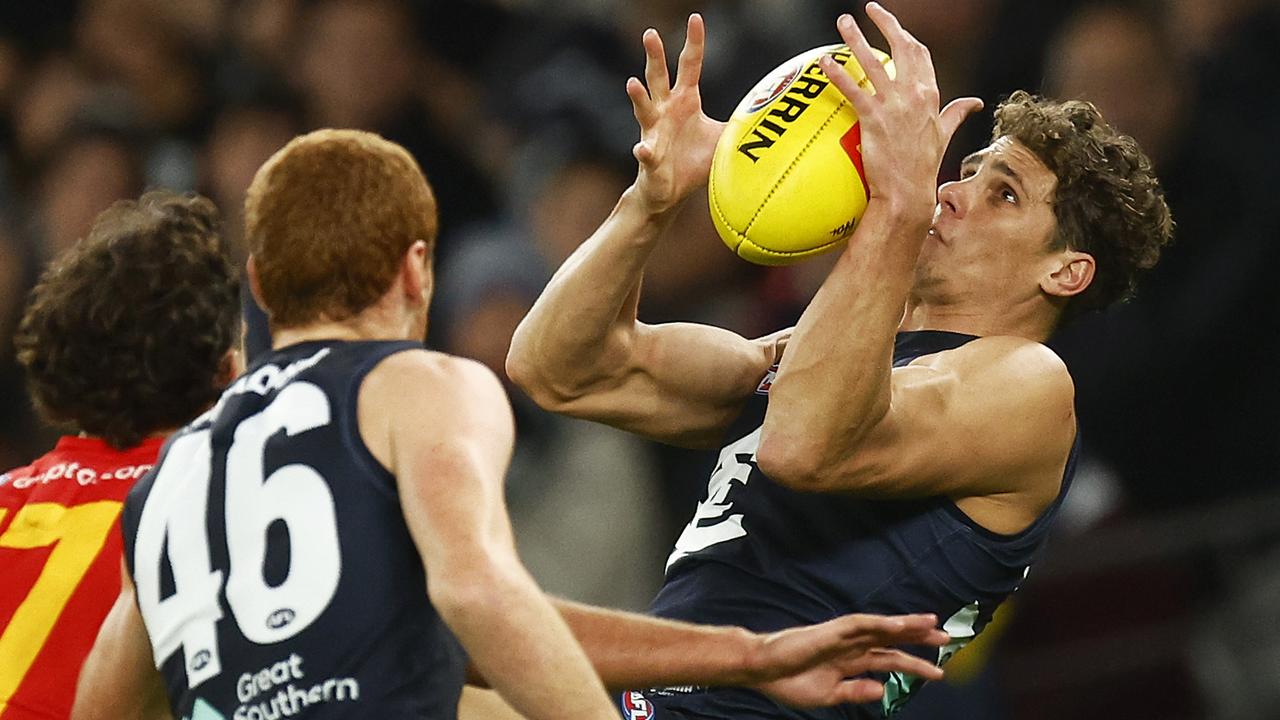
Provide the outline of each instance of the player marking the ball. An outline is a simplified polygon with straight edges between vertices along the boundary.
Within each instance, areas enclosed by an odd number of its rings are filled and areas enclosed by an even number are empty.
[[[935,613],[954,642],[943,649],[917,647],[918,656],[941,663],[986,626],[997,606],[1021,584],[1070,485],[1078,446],[1072,380],[1062,361],[1042,343],[1065,321],[1124,298],[1172,235],[1172,220],[1149,160],[1132,139],[1115,131],[1089,103],[1051,101],[1017,91],[998,106],[991,144],[967,157],[960,179],[937,185],[942,156],[959,124],[982,104],[977,98],[958,99],[941,108],[930,52],[877,3],[866,12],[888,40],[897,74],[885,70],[850,15],[839,18],[837,28],[870,82],[867,88],[831,59],[820,60],[823,71],[856,111],[869,194],[866,210],[835,265],[794,328],[751,341],[724,329],[688,323],[646,325],[635,317],[645,264],[682,202],[706,183],[725,124],[704,115],[698,85],[705,40],[702,18],[691,16],[674,87],[670,83],[661,39],[647,31],[645,80],[626,83],[640,128],[637,178],[602,225],[559,269],[515,334],[507,364],[509,375],[543,406],[678,445],[722,449],[707,494],[672,554],[652,613],[669,618],[776,630],[852,611]],[[893,714],[924,684],[911,674],[890,673],[880,702],[795,713],[752,689],[673,688],[643,695],[663,717],[871,718]]]

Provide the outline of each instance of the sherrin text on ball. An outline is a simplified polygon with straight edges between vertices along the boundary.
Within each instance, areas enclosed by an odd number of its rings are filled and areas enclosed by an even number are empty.
[[[862,84],[868,79],[845,44],[817,47],[790,59],[763,78],[737,105],[715,149],[708,188],[712,219],[723,241],[742,258],[761,265],[785,265],[840,247],[852,233],[868,202],[868,188],[862,161],[860,131],[855,109],[821,70],[818,60],[827,53]],[[875,51],[892,78],[894,65],[888,55]]]

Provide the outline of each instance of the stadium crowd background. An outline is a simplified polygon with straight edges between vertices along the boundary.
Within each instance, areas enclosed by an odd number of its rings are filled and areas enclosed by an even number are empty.
[[[1280,215],[1271,196],[1280,185],[1279,3],[1272,0],[1152,0],[1141,2],[978,0],[885,0],[933,51],[943,96],[980,95],[990,106],[1016,87],[1089,99],[1149,151],[1163,179],[1178,227],[1177,240],[1131,304],[1073,326],[1054,343],[1074,371],[1087,458],[1048,556],[983,640],[954,660],[948,690],[925,694],[905,717],[1280,718],[1280,393],[1275,361],[1280,355]],[[55,431],[34,420],[10,342],[27,291],[43,264],[84,234],[97,211],[154,185],[201,192],[216,201],[242,261],[241,205],[256,166],[297,132],[327,126],[369,128],[405,145],[416,155],[437,191],[443,219],[430,346],[482,360],[500,373],[510,334],[555,266],[603,219],[635,170],[628,151],[637,136],[623,82],[643,69],[640,32],[657,26],[675,52],[688,11],[704,12],[710,37],[702,90],[709,113],[722,119],[759,76],[800,50],[838,40],[831,23],[852,4],[830,0],[479,0],[448,2],[381,0],[46,0],[0,4],[0,466],[18,466],[51,446]],[[508,491],[522,555],[545,588],[578,600],[643,609],[660,581],[664,556],[704,488],[711,455],[654,446],[607,429],[548,415],[511,389],[520,434]],[[759,335],[793,322],[825,273],[825,261],[766,271],[736,260],[719,244],[702,199],[688,205],[647,274],[643,320],[696,319]],[[963,127],[942,174],[954,177],[959,157],[985,143],[990,112]]]

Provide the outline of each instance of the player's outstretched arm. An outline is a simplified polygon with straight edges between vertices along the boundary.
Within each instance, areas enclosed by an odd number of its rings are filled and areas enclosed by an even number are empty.
[[[691,324],[645,325],[636,319],[642,275],[648,258],[684,200],[707,182],[712,154],[724,124],[704,115],[698,86],[705,40],[702,19],[695,15],[690,18],[675,85],[671,86],[661,38],[652,28],[642,36],[646,54],[645,83],[631,77],[626,85],[642,135],[633,152],[640,164],[637,178],[599,229],[578,248],[557,271],[513,337],[506,368],[510,378],[547,409],[608,424],[673,444],[700,446],[713,444],[778,356],[777,336],[751,341],[723,329]]]
[[[682,685],[719,686],[752,686],[783,703],[801,708],[876,701],[883,693],[882,684],[860,675],[869,672],[902,671],[933,680],[942,678],[942,669],[922,659],[890,648],[906,644],[940,646],[950,640],[936,625],[935,615],[894,616],[848,615],[821,624],[759,635],[740,628],[696,625],[556,600],[556,604],[608,687],[615,690]]]
[[[75,701],[71,716],[72,720],[117,720],[121,718],[138,718],[144,720],[167,720],[172,718],[162,677],[154,664],[150,642],[136,602],[134,587],[122,561],[122,590],[100,630],[93,647],[80,672]]]
[[[404,517],[424,563],[431,602],[466,649],[476,666],[509,703],[532,720],[572,717],[604,720],[617,718],[601,682],[565,624],[518,560],[503,499],[503,481],[512,450],[514,429],[510,406],[498,380],[480,364],[423,351],[394,354],[371,372],[361,387],[358,410],[361,435],[373,454],[396,476]]]
[[[808,707],[877,700],[883,689],[878,682],[854,677],[869,671],[904,671],[932,680],[942,678],[942,669],[915,656],[889,649],[896,645],[910,644],[940,646],[950,640],[933,615],[885,616],[853,614],[816,625],[763,634],[732,627],[699,625],[557,600],[556,605],[608,687],[617,690],[680,685],[723,686],[754,686],[788,705]]]

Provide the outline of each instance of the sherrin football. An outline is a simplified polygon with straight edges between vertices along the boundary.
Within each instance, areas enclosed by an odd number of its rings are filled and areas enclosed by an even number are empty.
[[[733,113],[717,145],[712,163],[708,188],[712,219],[723,241],[742,258],[761,265],[786,265],[843,246],[867,207],[868,191],[862,162],[860,129],[854,108],[820,69],[819,58],[828,53],[861,84],[867,78],[846,44],[814,48],[783,63],[748,92]],[[889,55],[875,51],[892,78],[894,69]]]

